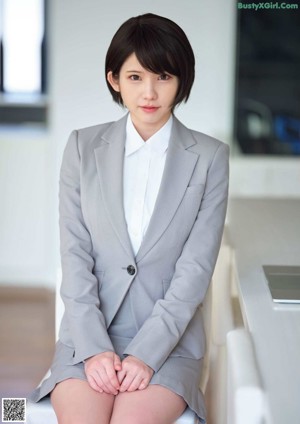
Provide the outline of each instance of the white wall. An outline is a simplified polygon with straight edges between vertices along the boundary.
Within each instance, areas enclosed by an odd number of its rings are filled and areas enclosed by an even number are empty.
[[[52,285],[55,280],[55,271],[56,255],[53,248],[54,244],[54,223],[52,213],[52,201],[54,192],[53,181],[53,167],[54,159],[51,153],[51,142],[49,136],[44,131],[34,130],[19,131],[0,129],[0,189],[1,195],[0,218],[0,284],[25,285]]]
[[[189,102],[179,108],[176,114],[188,126],[207,133],[230,143],[232,136],[235,28],[235,2],[219,0],[191,0],[187,3],[180,0],[152,0],[151,4],[137,0],[117,1],[109,3],[102,0],[53,0],[49,3],[50,11],[49,29],[50,65],[49,75],[50,85],[50,124],[47,132],[21,132],[0,130],[0,187],[1,197],[0,220],[0,283],[54,286],[59,259],[57,199],[58,185],[58,173],[62,152],[71,129],[116,119],[125,112],[112,102],[104,80],[104,57],[111,38],[121,23],[129,17],[148,12],[157,13],[175,20],[186,32],[194,49],[197,63],[195,84]],[[275,166],[272,178],[263,178],[266,168],[263,161],[243,164],[244,159],[235,159],[232,164],[232,195],[243,192],[250,195],[272,193],[278,194],[276,172],[282,162]],[[294,177],[299,177],[296,166],[285,165],[282,171],[289,181],[290,169]],[[265,182],[263,189],[255,171],[249,175],[249,169],[255,170],[259,164],[260,176]],[[300,184],[294,185],[290,190],[299,196]],[[252,188],[248,190],[249,181]]]
[[[230,197],[275,197],[300,198],[300,158],[283,158],[267,156],[267,157],[262,156],[258,157],[237,156],[231,158],[230,173]]]

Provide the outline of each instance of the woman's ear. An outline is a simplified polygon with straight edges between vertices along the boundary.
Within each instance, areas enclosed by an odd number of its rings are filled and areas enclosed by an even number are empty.
[[[120,92],[119,83],[117,78],[113,76],[112,70],[107,73],[107,80],[115,92]]]

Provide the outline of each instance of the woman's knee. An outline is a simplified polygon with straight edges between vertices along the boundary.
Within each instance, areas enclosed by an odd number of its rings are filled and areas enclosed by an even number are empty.
[[[134,411],[128,412],[128,411],[121,416],[117,415],[113,415],[111,419],[110,424],[142,424],[140,423],[147,424],[157,424],[157,420],[147,411],[147,413],[140,414],[138,411]]]
[[[180,416],[186,407],[185,401],[178,395],[169,390],[157,385],[153,385],[144,390],[128,393],[123,393],[117,396],[115,402],[112,416],[110,424],[171,424]]]
[[[68,379],[56,385],[51,394],[51,402],[57,417],[59,424],[109,424],[114,401],[114,396],[103,393],[98,393],[91,388],[86,381],[75,379]]]

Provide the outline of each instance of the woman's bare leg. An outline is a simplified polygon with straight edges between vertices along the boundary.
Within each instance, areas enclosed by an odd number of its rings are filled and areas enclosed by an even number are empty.
[[[98,393],[90,387],[87,381],[72,378],[62,381],[56,385],[51,394],[51,402],[56,413],[59,424],[109,424],[115,397],[116,396],[104,393]]]
[[[150,385],[145,389],[132,392],[127,392],[121,393],[116,396],[111,419],[109,424],[171,424],[182,414],[186,407],[186,404],[182,397],[168,389],[158,385]]]

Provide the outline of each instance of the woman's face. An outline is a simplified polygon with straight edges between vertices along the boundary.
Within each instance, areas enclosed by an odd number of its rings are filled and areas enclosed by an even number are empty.
[[[113,78],[112,71],[108,73],[107,78],[114,90],[120,93],[124,104],[130,112],[133,123],[135,127],[145,141],[161,128],[167,121],[172,113],[172,109],[178,88],[178,77],[168,74],[155,74],[143,68],[137,59],[136,55],[132,53],[123,64],[120,71],[118,80]]]

